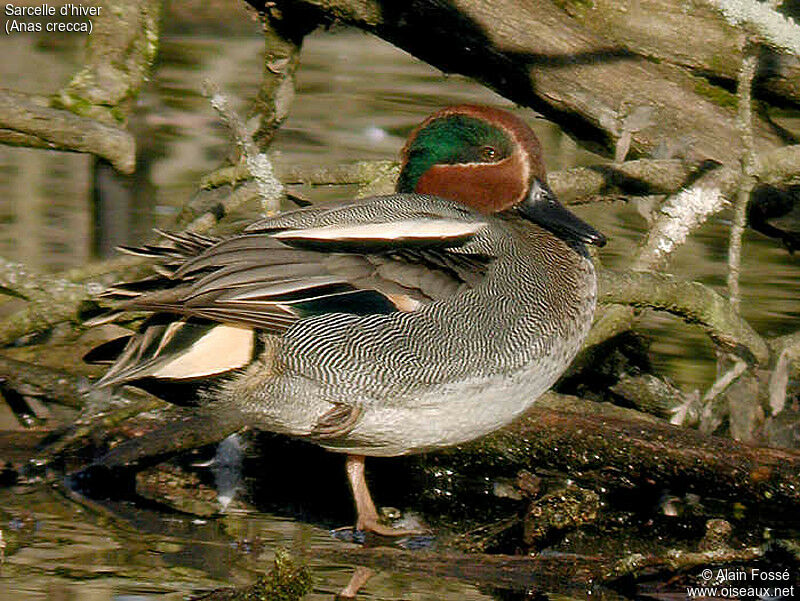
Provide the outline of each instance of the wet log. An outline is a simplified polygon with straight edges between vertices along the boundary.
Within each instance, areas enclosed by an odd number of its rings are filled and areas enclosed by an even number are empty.
[[[695,430],[677,427],[634,411],[547,392],[526,415],[511,425],[481,440],[433,455],[438,466],[470,464],[471,470],[495,473],[499,464],[511,474],[523,469],[535,470],[543,466],[570,474],[571,478],[589,487],[598,486],[604,489],[636,489],[642,486],[671,489],[676,492],[696,492],[703,495],[774,507],[796,506],[800,501],[800,452],[751,446],[725,438],[706,435]],[[103,473],[125,466],[141,469],[177,452],[218,441],[247,424],[233,415],[222,415],[212,409],[200,411],[175,408],[164,413],[167,423],[155,430],[116,446],[94,466]],[[136,429],[134,417],[128,429]]]
[[[605,584],[610,585],[627,576],[637,576],[643,574],[686,572],[708,566],[752,562],[764,556],[763,550],[749,547],[737,550],[725,549],[690,552],[675,549],[646,555],[632,554],[628,557],[613,557],[606,555],[586,555],[556,552],[531,556],[519,556],[492,554],[405,551],[400,549],[363,547],[359,548],[315,549],[308,554],[317,559],[344,563],[369,569],[452,578],[484,586],[519,589],[571,591],[578,594],[597,593],[603,598],[602,592],[594,587]]]
[[[800,501],[800,452],[751,446],[725,438],[706,435],[694,430],[673,426],[665,422],[598,413],[585,401],[571,400],[548,393],[523,418],[495,434],[459,449],[477,464],[499,458],[522,469],[535,469],[542,466],[565,471],[576,481],[605,488],[635,489],[645,485],[735,500],[741,503],[778,507],[796,507]]]
[[[460,0],[450,3],[422,0],[399,4],[372,0],[283,0],[267,3],[251,0],[255,8],[275,7],[287,16],[316,9],[319,21],[349,24],[376,34],[442,70],[471,76],[516,102],[531,106],[582,138],[604,142],[607,150],[630,139],[631,149],[642,156],[660,153],[683,154],[691,158],[735,162],[741,154],[741,143],[734,119],[735,98],[720,88],[702,89],[696,78],[678,67],[653,63],[585,29],[552,2],[531,4],[520,0]],[[756,149],[762,150],[780,145],[780,139],[763,120],[755,120]]]

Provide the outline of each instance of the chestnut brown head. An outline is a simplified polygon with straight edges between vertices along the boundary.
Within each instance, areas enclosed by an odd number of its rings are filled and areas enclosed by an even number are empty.
[[[402,164],[397,186],[397,192],[414,192],[439,196],[457,201],[485,214],[513,210],[562,237],[599,245],[606,243],[604,236],[563,207],[547,185],[541,145],[535,134],[525,122],[509,112],[490,107],[473,105],[459,105],[440,110],[427,118],[412,132],[402,151]]]

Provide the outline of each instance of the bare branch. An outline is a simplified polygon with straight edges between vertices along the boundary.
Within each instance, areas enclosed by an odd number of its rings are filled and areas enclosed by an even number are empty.
[[[253,176],[264,206],[265,214],[276,213],[280,202],[284,195],[283,185],[275,176],[273,167],[267,155],[259,151],[246,129],[241,119],[230,106],[228,98],[220,92],[216,85],[210,82],[205,82],[205,94],[210,97],[211,103],[231,132],[241,153],[248,170]]]
[[[746,43],[737,86],[738,108],[737,120],[742,139],[742,156],[740,161],[743,173],[735,201],[733,223],[730,231],[728,263],[729,270],[727,279],[730,302],[735,311],[739,311],[740,295],[739,286],[742,240],[747,218],[747,209],[754,184],[752,176],[755,159],[752,126],[751,90],[758,63],[756,48]]]
[[[269,10],[263,19],[265,48],[263,73],[261,87],[254,107],[261,120],[253,137],[257,146],[263,150],[270,144],[274,135],[289,115],[289,111],[295,95],[295,73],[300,61],[300,51],[303,38],[315,28],[317,24],[313,19],[287,19],[279,10]]]
[[[135,165],[135,142],[133,136],[125,130],[111,124],[103,123],[92,118],[82,117],[69,111],[49,107],[45,98],[0,89],[0,142],[13,145],[35,147],[74,152],[87,152],[106,159],[120,172],[131,173]]]
[[[162,2],[158,0],[105,0],[104,9],[94,21],[94,31],[87,39],[86,57],[84,66],[55,98],[57,105],[78,114],[114,124],[125,122],[133,99],[138,93],[146,79],[158,48],[158,27]]]
[[[669,312],[682,318],[689,323],[698,324],[714,342],[751,363],[765,363],[769,357],[769,350],[764,340],[733,310],[725,299],[709,288],[697,282],[682,281],[670,275],[639,272],[614,273],[606,270],[599,275],[599,302],[620,304]]]

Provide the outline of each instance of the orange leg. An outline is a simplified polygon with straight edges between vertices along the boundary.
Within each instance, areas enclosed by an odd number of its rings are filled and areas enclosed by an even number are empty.
[[[355,502],[357,515],[356,529],[388,537],[405,536],[424,533],[424,530],[402,529],[395,529],[379,523],[379,515],[369,492],[365,478],[365,457],[360,455],[347,455],[346,464],[346,470],[348,479]]]

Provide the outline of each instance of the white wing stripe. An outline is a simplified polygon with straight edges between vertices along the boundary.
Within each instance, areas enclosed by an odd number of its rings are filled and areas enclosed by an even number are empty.
[[[482,222],[468,222],[451,219],[418,219],[392,222],[348,225],[334,225],[303,229],[294,229],[282,231],[273,234],[274,238],[281,240],[307,239],[325,241],[335,241],[339,240],[356,241],[385,240],[389,241],[462,238],[473,236],[483,228],[486,224]]]

